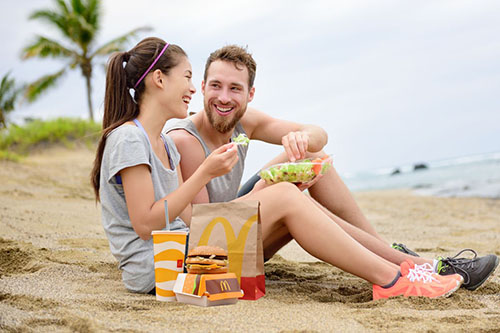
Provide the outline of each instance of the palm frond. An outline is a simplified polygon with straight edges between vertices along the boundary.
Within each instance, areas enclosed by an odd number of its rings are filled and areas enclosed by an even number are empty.
[[[59,71],[53,74],[46,75],[42,77],[34,82],[29,84],[25,89],[24,96],[28,102],[33,102],[39,97],[41,93],[45,92],[49,88],[54,87],[56,84],[66,72],[66,68],[64,68]]]
[[[133,30],[125,34],[106,43],[93,52],[90,58],[92,58],[98,55],[100,56],[104,56],[114,52],[123,50],[124,44],[132,38],[137,36],[139,32],[143,32],[153,30],[149,27],[140,27]]]
[[[83,4],[81,0],[71,0],[71,6],[75,13],[82,15],[85,9],[85,5]]]
[[[0,85],[0,96],[4,96],[7,92],[11,90],[15,83],[14,80],[9,78],[10,72],[7,73],[7,74],[3,76]]]
[[[71,36],[72,40],[80,46],[84,53],[87,53],[90,44],[95,38],[99,27],[100,11],[100,0],[71,0],[71,12],[68,18],[69,25],[72,29]]]
[[[45,58],[49,57],[56,58],[66,57],[70,57],[74,58],[78,56],[78,53],[75,51],[67,48],[56,41],[42,36],[36,36],[35,40],[32,44],[27,46],[23,49],[22,58],[27,59],[35,57]]]
[[[32,13],[29,17],[30,20],[39,19],[55,27],[65,36],[70,38],[70,27],[67,19],[68,15],[64,13],[62,15],[56,12],[49,10],[39,10]]]
[[[94,30],[98,31],[100,27],[101,5],[101,1],[97,0],[88,0],[85,17],[86,17],[88,23],[93,26]]]
[[[87,22],[86,18],[81,16],[76,17],[77,24],[74,26],[79,27],[75,31],[75,41],[79,43],[84,50],[88,50],[88,46],[95,38],[97,31],[93,25]]]
[[[16,101],[20,91],[16,89],[4,100],[1,102],[0,107],[4,112],[8,112],[14,110]]]
[[[0,85],[0,109],[4,112],[8,112],[14,109],[14,107],[19,91],[16,87],[14,78],[9,78],[10,72],[2,78]]]
[[[67,5],[65,0],[56,0],[56,3],[59,9],[62,13],[65,16],[69,15],[70,12]]]
[[[39,10],[34,12],[30,15],[30,19],[40,19],[51,25],[55,26],[62,34],[80,46],[85,52],[88,46],[95,37],[97,31],[98,25],[100,6],[98,0],[87,0],[83,2],[80,0],[71,0],[67,2],[66,0],[56,0],[57,8],[54,10]]]

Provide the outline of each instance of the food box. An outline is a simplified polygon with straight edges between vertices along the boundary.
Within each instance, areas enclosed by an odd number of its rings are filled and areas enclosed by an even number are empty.
[[[326,173],[332,166],[332,158],[327,154],[324,158],[306,159],[294,162],[291,162],[276,164],[262,170],[259,175],[267,184],[273,184],[281,182],[302,183],[308,183],[315,179],[318,175]]]
[[[243,292],[240,288],[236,275],[234,273],[214,274],[188,274],[182,273],[178,275],[173,290],[176,296],[177,301],[179,302],[206,307],[220,305],[235,304],[239,298],[243,296]]]

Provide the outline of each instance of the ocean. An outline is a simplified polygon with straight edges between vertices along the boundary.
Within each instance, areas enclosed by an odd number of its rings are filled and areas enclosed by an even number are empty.
[[[495,153],[479,154],[450,159],[420,163],[422,168],[415,169],[415,164],[380,169],[352,174],[342,175],[343,179],[352,192],[391,189],[412,189],[416,194],[449,197],[479,197],[500,199],[500,151]]]

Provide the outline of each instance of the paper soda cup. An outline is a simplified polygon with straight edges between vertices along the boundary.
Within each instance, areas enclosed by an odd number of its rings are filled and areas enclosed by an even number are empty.
[[[175,301],[176,299],[173,290],[178,274],[183,272],[187,241],[187,231],[172,231],[160,230],[152,232],[154,253],[155,276],[156,298],[159,301]]]

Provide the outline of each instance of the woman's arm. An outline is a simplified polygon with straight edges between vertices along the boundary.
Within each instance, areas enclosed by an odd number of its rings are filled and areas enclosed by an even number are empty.
[[[141,239],[148,240],[151,236],[151,231],[165,228],[164,201],[168,200],[169,221],[173,220],[178,216],[186,213],[186,208],[201,189],[213,178],[225,174],[230,171],[238,159],[237,150],[229,150],[233,145],[232,143],[222,146],[217,149],[208,157],[191,177],[179,186],[176,190],[155,202],[153,184],[148,166],[142,165],[126,168],[120,171],[126,199],[129,216],[134,229]]]

